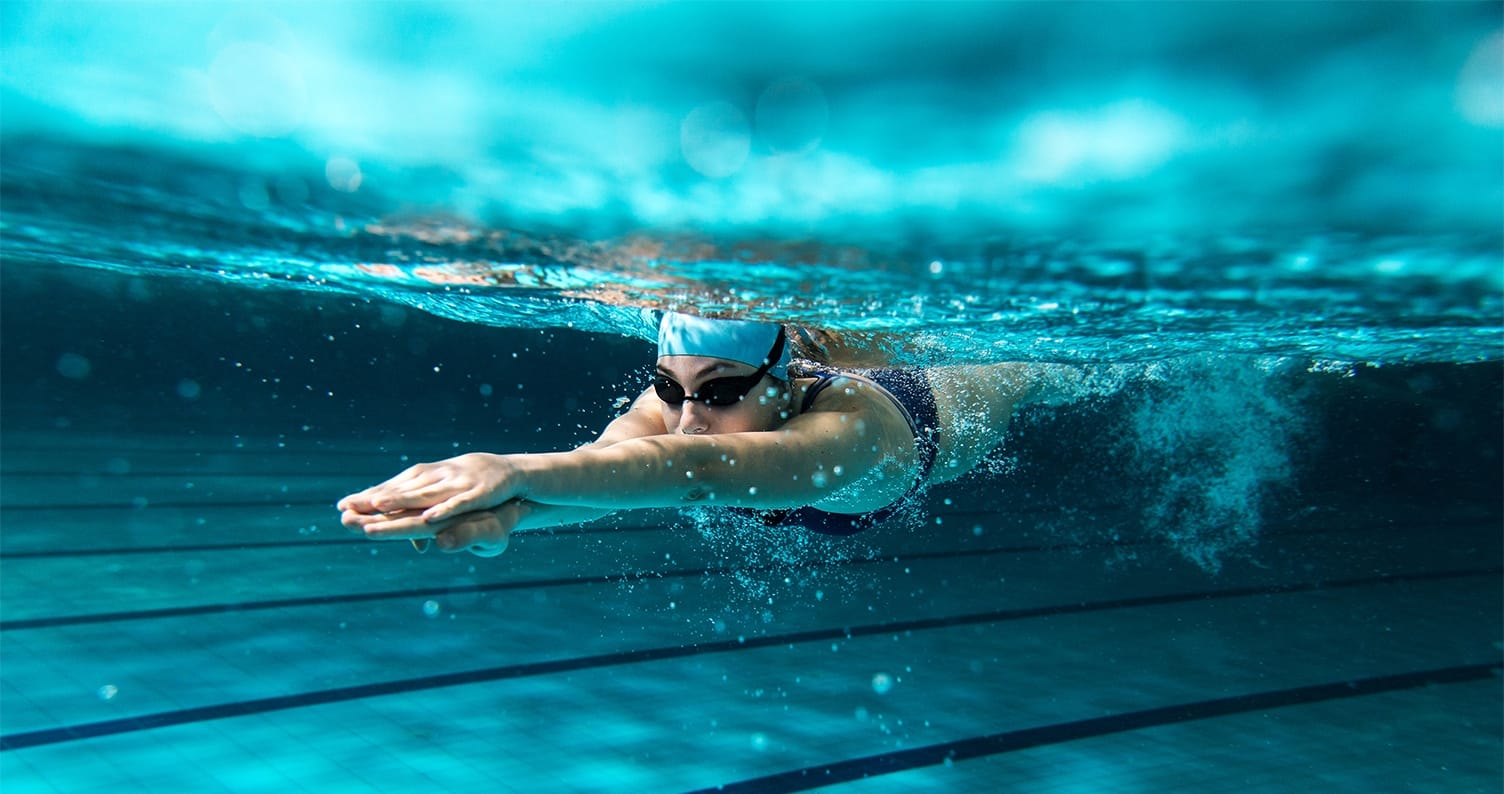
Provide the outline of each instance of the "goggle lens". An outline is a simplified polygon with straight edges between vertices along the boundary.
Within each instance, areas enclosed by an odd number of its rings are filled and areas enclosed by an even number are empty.
[[[752,375],[717,378],[703,383],[698,391],[687,395],[682,385],[665,375],[659,374],[654,381],[654,390],[659,399],[668,404],[680,405],[686,400],[700,402],[708,406],[721,407],[732,405],[744,398],[762,379],[781,358],[786,341],[785,331],[780,328],[770,353],[764,364]]]
[[[687,394],[682,386],[673,380],[661,375],[656,378],[654,385],[657,396],[665,403],[679,405],[687,400],[699,402],[709,406],[722,407],[735,404],[745,397],[762,379],[762,374],[752,376],[728,377],[714,379],[704,383],[695,394]]]

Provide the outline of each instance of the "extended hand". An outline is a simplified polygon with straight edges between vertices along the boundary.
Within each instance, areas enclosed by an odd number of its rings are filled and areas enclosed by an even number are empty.
[[[410,520],[416,510],[421,521],[431,524],[459,515],[496,506],[514,497],[521,496],[521,478],[510,456],[472,453],[441,461],[415,465],[383,483],[340,500],[337,507],[347,515],[343,522],[351,526],[350,514],[376,519]],[[365,527],[378,526],[390,522],[378,520],[361,522]]]
[[[425,522],[418,513],[364,514],[346,510],[341,521],[352,530],[361,532],[373,540],[411,540],[419,551],[426,550],[430,539],[445,553],[468,551],[478,556],[493,557],[505,551],[509,543],[509,535],[520,519],[523,504],[513,500],[495,509],[472,512],[435,523]]]

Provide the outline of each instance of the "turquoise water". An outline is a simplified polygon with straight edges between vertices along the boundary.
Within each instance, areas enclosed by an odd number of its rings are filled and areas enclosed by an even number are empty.
[[[1504,21],[1497,3],[925,4],[38,3],[0,3],[0,780],[7,791],[796,790],[826,783],[864,790],[1125,790],[1498,790],[1504,329]],[[499,560],[412,554],[345,535],[329,505],[410,463],[473,449],[551,451],[587,441],[646,380],[655,311],[686,306],[837,331],[856,352],[915,367],[1015,360],[1071,364],[1087,374],[1065,405],[1026,409],[976,475],[930,493],[912,522],[846,541],[758,532],[712,514],[655,512],[523,537]]]
[[[632,307],[688,304],[836,329],[900,332],[914,341],[897,354],[934,363],[1018,359],[1117,361],[1207,352],[1291,355],[1336,362],[1490,361],[1499,359],[1501,151],[1499,20],[1494,4],[1309,4],[1266,8],[1088,4],[817,5],[263,5],[8,3],[4,11],[7,259],[374,297],[481,324],[643,333]]]

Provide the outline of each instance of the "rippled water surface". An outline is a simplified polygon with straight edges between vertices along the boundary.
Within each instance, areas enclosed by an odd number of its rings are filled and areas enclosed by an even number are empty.
[[[1288,4],[1250,13],[1241,5],[629,5],[597,6],[337,4],[250,6],[7,3],[4,11],[3,234],[6,265],[222,280],[257,288],[328,291],[415,306],[447,317],[500,326],[561,326],[642,336],[649,326],[639,309],[684,306],[867,333],[901,359],[934,363],[1014,359],[1121,362],[1209,352],[1303,357],[1328,362],[1468,362],[1500,359],[1504,158],[1504,40],[1494,4]]]

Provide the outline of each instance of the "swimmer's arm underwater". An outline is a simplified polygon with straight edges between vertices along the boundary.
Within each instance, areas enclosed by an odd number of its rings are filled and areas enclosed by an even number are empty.
[[[397,510],[384,513],[366,514],[347,509],[341,521],[352,530],[365,531],[368,526],[382,524],[388,530],[387,539],[407,538],[419,552],[426,552],[431,541],[444,551],[468,551],[483,556],[495,556],[506,549],[513,531],[583,523],[607,516],[616,511],[601,508],[551,505],[515,499],[494,508],[469,512],[440,522],[425,522],[417,510]]]
[[[906,418],[875,390],[857,389],[831,395],[774,430],[687,436],[662,430],[615,443],[548,455],[524,456],[506,463],[519,465],[518,478],[529,499],[552,504],[569,504],[628,509],[698,505],[774,509],[816,505],[833,512],[863,513],[885,506],[909,491],[918,462],[916,446]],[[657,428],[664,428],[662,404],[650,388],[636,404]],[[424,513],[430,520],[452,514],[449,504],[436,503]],[[452,498],[462,510],[465,497]]]
[[[879,469],[906,470],[887,437],[858,422],[847,423],[840,413],[815,412],[797,417],[778,430],[703,436],[662,434],[628,439],[599,447],[592,445],[568,452],[512,455],[471,454],[411,468],[391,480],[354,497],[365,512],[421,511],[421,520],[432,525],[516,499],[552,505],[611,510],[708,504],[760,508],[794,507],[826,500],[843,486]],[[905,476],[894,476],[852,495],[839,509],[860,512],[887,504],[909,487]],[[362,529],[373,540],[430,536],[434,529],[420,525],[418,516],[404,515],[403,519],[363,522]]]
[[[500,507],[511,509],[512,529],[534,529],[587,522],[610,515],[616,510],[606,507],[586,507],[543,503],[535,501],[513,499]],[[639,398],[628,411],[612,421],[593,442],[583,445],[579,449],[600,449],[625,440],[664,433],[664,427],[658,410]]]
[[[858,513],[876,509],[900,497],[910,486],[917,457],[904,416],[887,408],[887,400],[863,389],[841,395],[771,431],[688,436],[667,433],[661,405],[650,388],[593,443],[570,452],[521,455],[472,454],[415,466],[380,484],[339,500],[343,524],[375,540],[421,539],[451,535],[446,549],[469,535],[480,539],[468,549],[480,553],[490,544],[504,548],[510,520],[525,526],[545,526],[589,520],[619,508],[680,507],[690,504],[774,508],[816,504],[833,512]]]
[[[342,523],[352,530],[363,531],[370,525],[385,524],[394,527],[406,526],[416,531],[411,534],[389,536],[409,538],[418,551],[425,552],[431,539],[443,550],[468,550],[482,556],[495,556],[506,549],[511,531],[583,523],[610,515],[615,510],[607,508],[553,505],[515,499],[488,510],[479,510],[438,523],[425,522],[412,509],[378,510],[369,495],[377,489],[368,489],[341,499],[337,507],[343,512]],[[604,447],[628,439],[665,432],[661,417],[655,405],[639,397],[630,409],[612,421],[595,440],[580,449]],[[400,475],[379,488],[401,479]]]

